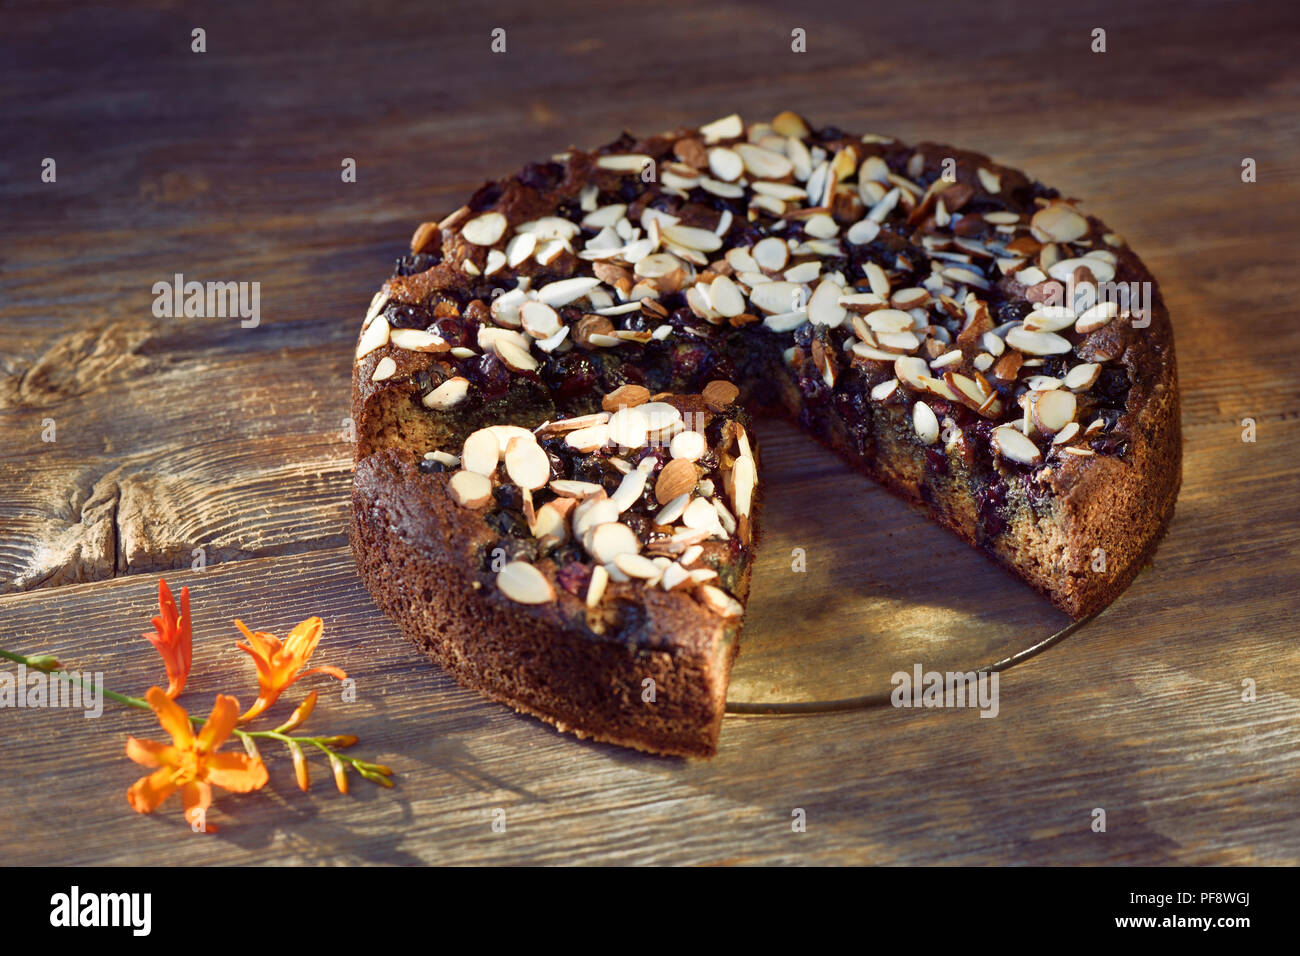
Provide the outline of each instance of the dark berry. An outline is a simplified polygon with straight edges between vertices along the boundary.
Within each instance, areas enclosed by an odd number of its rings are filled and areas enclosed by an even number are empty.
[[[551,162],[549,163],[532,163],[526,166],[516,177],[520,183],[540,191],[552,189],[562,180],[564,173],[564,167],[557,163]]]
[[[468,361],[466,369],[468,378],[488,397],[497,397],[504,394],[509,390],[511,378],[509,370],[494,353],[487,353]]]
[[[423,272],[441,263],[441,252],[431,253],[407,254],[396,260],[395,267],[395,276],[409,276]]]
[[[576,560],[572,560],[559,566],[556,576],[557,581],[565,590],[574,595],[581,597],[585,595],[589,585],[592,571],[588,565]]]
[[[469,330],[464,320],[452,317],[437,319],[434,323],[436,333],[452,347],[467,347],[472,345],[476,337]]]
[[[497,182],[487,182],[473,194],[467,204],[472,211],[479,212],[489,209],[499,200],[504,190],[501,184]]]
[[[384,315],[390,326],[394,328],[417,329],[426,329],[433,321],[433,313],[428,309],[422,306],[405,304],[391,304],[385,310]]]

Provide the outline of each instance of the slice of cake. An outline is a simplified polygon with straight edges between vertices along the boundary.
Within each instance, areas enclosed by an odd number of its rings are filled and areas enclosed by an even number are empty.
[[[710,756],[716,746],[750,573],[757,494],[756,458],[733,385],[715,380],[699,395],[650,394],[643,386],[626,385],[605,397],[598,412],[548,421],[533,429],[500,423],[477,428],[451,451],[433,450],[420,457],[395,447],[359,463],[353,500],[357,520],[354,544],[360,570],[378,604],[421,648],[463,683],[516,708],[584,736],[667,754]]]

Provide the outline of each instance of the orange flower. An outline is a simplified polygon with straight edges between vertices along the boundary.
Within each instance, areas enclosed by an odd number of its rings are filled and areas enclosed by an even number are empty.
[[[188,591],[187,587],[182,587],[179,612],[165,580],[159,579],[159,600],[160,614],[152,619],[156,633],[146,633],[141,635],[153,644],[163,658],[169,680],[167,696],[174,699],[184,689],[191,666],[192,656],[192,633]]]
[[[172,745],[128,737],[126,755],[139,764],[160,769],[134,783],[127,791],[128,802],[138,813],[151,813],[177,790],[181,790],[186,819],[192,825],[211,803],[211,785],[242,793],[258,789],[268,781],[267,771],[261,760],[246,754],[216,752],[235,727],[239,705],[232,696],[218,695],[210,716],[196,737],[186,711],[159,688],[151,687],[145,698],[172,739]]]
[[[300,678],[316,673],[325,673],[341,680],[346,678],[346,673],[339,668],[328,666],[321,666],[299,673],[300,669],[310,658],[323,634],[323,621],[318,617],[312,617],[294,627],[284,642],[268,633],[250,631],[239,619],[234,622],[248,639],[248,643],[236,644],[253,658],[257,668],[259,696],[255,703],[240,719],[240,723],[250,721],[272,705],[285,690]]]

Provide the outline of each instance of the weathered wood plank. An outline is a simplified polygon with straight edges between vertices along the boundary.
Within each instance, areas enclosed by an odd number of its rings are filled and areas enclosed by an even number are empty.
[[[1280,626],[1289,614],[1289,600],[1259,561],[1229,577],[1217,616],[1223,632],[1259,635],[1234,647],[1191,635],[1176,594],[1189,583],[1163,562],[1118,605],[1067,642],[1003,675],[999,718],[981,721],[973,711],[880,710],[802,718],[727,718],[719,757],[710,763],[658,759],[576,740],[481,700],[423,662],[369,604],[343,549],[246,561],[171,577],[192,587],[197,624],[194,678],[182,701],[199,711],[217,690],[250,692],[253,668],[234,647],[233,615],[279,632],[313,612],[327,620],[319,659],[343,666],[357,681],[357,702],[344,705],[328,685],[308,728],[360,733],[358,751],[394,766],[400,784],[390,792],[356,783],[348,798],[334,793],[321,766],[310,794],[296,791],[287,759],[272,751],[272,788],[253,796],[219,798],[216,837],[191,836],[174,812],[139,818],[122,797],[139,770],[121,755],[124,734],[155,734],[149,715],[110,706],[98,721],[60,710],[9,712],[0,746],[0,853],[8,862],[53,862],[51,842],[30,837],[61,821],[58,862],[919,862],[1299,862],[1300,840],[1293,825],[1293,777],[1300,736],[1295,654]],[[104,669],[108,686],[138,692],[162,673],[152,648],[134,636],[151,610],[154,583],[141,576],[60,589],[57,601],[41,594],[0,597],[0,619],[7,643],[63,654],[69,666]],[[763,670],[764,645],[805,629],[800,608],[776,605],[756,623],[737,670],[738,683]],[[789,572],[768,559],[759,567],[759,590],[779,588]],[[1248,676],[1259,682],[1258,702],[1241,703],[1239,681]],[[810,814],[807,834],[791,833],[790,812],[800,806]],[[1090,832],[1090,811],[1107,808],[1108,834]],[[490,810],[507,811],[507,834],[492,834]],[[889,560],[878,556],[870,571],[889,579]]]
[[[0,711],[0,858],[8,862],[1300,862],[1294,780],[1300,757],[1292,601],[1297,575],[1300,326],[1290,305],[1300,176],[1294,4],[1101,4],[1085,19],[1033,5],[946,4],[921,20],[907,7],[656,4],[629,43],[626,19],[563,0],[544,15],[531,8],[319,4],[307,19],[278,4],[96,8],[71,2],[8,10],[0,45],[0,204],[0,593],[0,645],[58,652],[133,692],[162,675],[144,641],[156,571],[194,588],[200,631],[191,707],[251,680],[229,618],[281,631],[312,612],[327,617],[325,657],[359,678],[358,703],[326,699],[311,724],[360,732],[361,750],[396,766],[399,789],[334,795],[322,770],[312,794],[298,794],[285,759],[273,763],[273,792],[219,802],[220,836],[189,836],[174,813],[137,818],[121,795],[138,770],[120,755],[125,733],[149,733],[147,715],[111,709],[94,722],[64,711]],[[1148,259],[1174,318],[1183,393],[1185,481],[1175,521],[1153,564],[1114,607],[1063,644],[1004,675],[1001,716],[892,710],[799,718],[727,718],[719,757],[709,765],[660,760],[573,740],[480,700],[420,661],[369,604],[342,545],[350,452],[340,435],[356,319],[415,223],[453,208],[483,179],[565,146],[740,112],[757,117],[786,107],[822,122],[980,148],[1084,200]],[[1024,588],[779,425],[763,441],[773,507],[733,698],[841,696],[882,683],[902,660],[939,668],[1050,633],[1062,620]],[[261,282],[262,323],[154,318],[152,285],[179,272],[192,279]],[[193,26],[208,29],[208,54],[188,52]],[[808,548],[808,573],[790,573],[791,548]],[[508,29],[509,53],[488,51],[494,26]],[[1107,29],[1109,53],[1088,52],[1093,27]],[[42,157],[58,158],[58,183],[39,181]],[[808,833],[790,833],[791,808],[808,809]],[[1110,832],[1091,833],[1089,812],[1106,807]],[[339,182],[342,157],[358,159],[358,182]],[[807,30],[808,54],[790,53],[791,28]],[[490,832],[491,808],[507,808],[508,833]],[[1242,158],[1258,161],[1259,182],[1241,183]],[[177,573],[203,547],[208,570]],[[1257,421],[1258,442],[1241,442],[1242,419]],[[1258,701],[1241,702],[1243,679],[1258,682]]]

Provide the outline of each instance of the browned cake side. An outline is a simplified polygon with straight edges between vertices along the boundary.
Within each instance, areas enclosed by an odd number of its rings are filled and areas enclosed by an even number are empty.
[[[465,686],[580,736],[669,755],[707,757],[715,754],[730,671],[736,655],[739,620],[725,621],[685,594],[611,581],[601,616],[589,614],[582,600],[559,585],[553,560],[536,565],[554,585],[558,600],[544,605],[520,605],[505,598],[493,585],[494,574],[479,569],[481,550],[495,540],[478,515],[451,502],[446,492],[447,474],[421,475],[411,452],[392,448],[359,462],[354,485],[351,539],[360,574],[379,607],[426,653]],[[749,587],[748,565],[734,588],[742,601]]]

